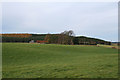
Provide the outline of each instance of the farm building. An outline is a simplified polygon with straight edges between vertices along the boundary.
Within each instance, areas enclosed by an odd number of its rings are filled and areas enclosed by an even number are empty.
[[[34,43],[34,40],[30,40],[32,41],[29,41],[29,43]]]
[[[48,42],[49,41],[45,41],[37,40],[36,43],[39,43],[44,44]]]

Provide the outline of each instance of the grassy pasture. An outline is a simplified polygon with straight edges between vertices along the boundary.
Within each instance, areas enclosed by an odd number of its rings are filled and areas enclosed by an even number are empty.
[[[98,44],[97,46],[101,47],[112,48],[120,49],[120,47],[117,45],[104,45]]]
[[[117,78],[118,76],[118,50],[116,49],[109,48],[100,46],[100,47],[95,46],[79,45],[66,45],[48,44],[38,44],[20,43],[3,43],[2,46],[2,54],[3,74],[3,78]]]

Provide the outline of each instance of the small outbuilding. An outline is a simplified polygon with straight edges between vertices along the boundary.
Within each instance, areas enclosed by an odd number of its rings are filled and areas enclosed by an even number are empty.
[[[32,41],[29,41],[29,43],[34,43],[34,40],[30,40]]]
[[[49,41],[45,41],[37,40],[36,43],[44,44],[48,42]]]

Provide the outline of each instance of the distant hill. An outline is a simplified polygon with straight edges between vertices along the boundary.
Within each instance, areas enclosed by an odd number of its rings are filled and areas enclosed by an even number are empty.
[[[111,42],[99,39],[95,38],[86,37],[84,36],[78,36],[73,38],[75,39],[73,40],[74,44],[80,44],[89,45],[87,44],[93,45],[102,44],[111,45]]]
[[[44,36],[45,38],[46,34],[2,34],[0,35],[2,38],[2,42],[28,42],[32,40],[36,41],[37,40],[44,40]]]
[[[2,37],[2,42],[27,42],[27,43],[32,40],[34,40],[36,42],[38,40],[45,40],[45,39],[48,34],[17,34],[18,33],[14,34],[0,34],[0,37]],[[84,36],[73,36],[70,38],[72,39],[67,41],[71,41],[71,40],[73,41],[69,44],[82,45],[91,45],[104,44],[109,45],[112,43],[104,40],[103,40],[95,38],[88,37]],[[51,39],[53,44],[54,42],[56,45],[56,43],[60,44],[62,43],[58,43],[60,40],[59,38],[59,41],[58,42],[58,37],[60,37],[61,34],[49,34],[50,35],[53,37],[49,37],[49,41]],[[66,37],[66,39],[64,41],[68,39]],[[51,43],[50,41],[49,43]]]

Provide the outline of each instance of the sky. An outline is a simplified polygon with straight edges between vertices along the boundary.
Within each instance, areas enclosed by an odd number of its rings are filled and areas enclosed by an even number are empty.
[[[118,3],[116,2],[3,2],[2,5],[2,33],[38,33],[42,34],[49,33],[58,33],[62,32],[66,30],[73,30],[76,36],[86,36],[96,38],[98,38],[109,41],[118,41]]]

